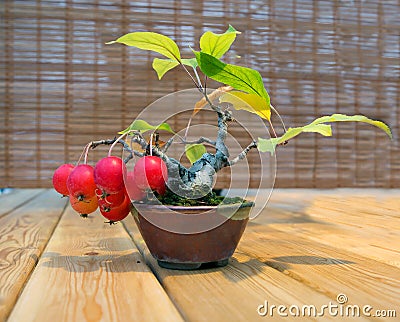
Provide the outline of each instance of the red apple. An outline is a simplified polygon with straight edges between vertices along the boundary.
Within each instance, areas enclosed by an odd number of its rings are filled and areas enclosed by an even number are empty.
[[[136,183],[135,181],[134,172],[130,171],[131,172],[127,172],[127,174],[125,184],[126,189],[127,193],[131,200],[135,200],[138,201],[142,200],[145,196],[146,194],[144,190],[139,188]]]
[[[165,162],[160,158],[156,156],[146,156],[139,159],[135,165],[134,170],[134,176],[136,184],[140,189],[146,189],[150,188],[159,192],[165,191],[165,184],[168,178],[167,168]]]

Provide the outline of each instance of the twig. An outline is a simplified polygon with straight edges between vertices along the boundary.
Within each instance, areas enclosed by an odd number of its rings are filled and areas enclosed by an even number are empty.
[[[213,104],[209,98],[207,93],[207,89],[205,87],[204,90],[202,92],[206,100],[210,106],[214,111],[218,113],[221,112],[221,108],[220,107]]]
[[[94,149],[100,145],[111,145],[117,142],[121,144],[126,152],[129,152],[129,154],[124,161],[126,163],[133,158],[133,154],[139,157],[143,157],[144,153],[139,152],[130,148],[130,147],[123,139],[117,140],[117,138],[113,138],[115,139],[110,139],[94,141],[90,142],[88,145],[90,149]]]
[[[146,149],[148,144],[147,143],[147,142],[140,133],[141,132],[135,132],[131,139],[131,142],[134,142],[139,144],[142,148],[142,149]]]
[[[247,155],[252,148],[256,148],[257,147],[257,143],[258,142],[254,141],[246,147],[242,152],[237,155],[239,156],[237,156],[228,163],[229,166],[233,166],[234,165],[240,161],[246,158]]]
[[[93,141],[90,143],[90,147],[91,149],[95,149],[97,146],[102,145],[109,145],[113,144],[116,140],[116,138],[112,139],[110,139],[104,140]]]
[[[187,144],[196,144],[207,143],[215,147],[216,145],[216,141],[214,141],[208,138],[204,137],[200,137],[199,139],[194,141],[190,141],[182,140],[182,142],[180,143]]]
[[[173,137],[169,139],[164,146],[161,151],[165,153],[166,153],[169,148],[172,144],[174,140],[174,137]]]

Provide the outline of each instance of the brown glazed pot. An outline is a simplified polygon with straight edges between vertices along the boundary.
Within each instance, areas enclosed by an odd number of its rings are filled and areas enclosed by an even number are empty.
[[[235,250],[248,222],[250,210],[255,203],[249,202],[240,204],[217,206],[173,206],[138,204],[133,204],[132,213],[139,230],[150,252],[161,267],[172,269],[181,269],[186,270],[193,269],[225,266]]]

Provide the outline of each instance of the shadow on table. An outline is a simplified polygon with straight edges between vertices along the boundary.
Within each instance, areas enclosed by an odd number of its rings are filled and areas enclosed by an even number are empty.
[[[250,258],[244,261],[240,261],[233,257],[229,260],[229,264],[225,267],[215,268],[209,268],[205,267],[197,270],[173,270],[157,267],[153,267],[153,270],[157,271],[163,275],[172,276],[206,274],[214,274],[220,271],[227,280],[234,282],[238,282],[246,279],[254,275],[262,274],[263,269],[267,266],[282,272],[291,268],[291,264],[310,265],[331,265],[354,264],[354,262],[337,258],[313,256],[281,256],[262,261],[262,260],[254,258]],[[155,261],[151,261],[150,266],[158,265]]]
[[[333,265],[350,264],[354,264],[356,263],[350,261],[341,259],[328,257],[312,256],[300,255],[302,256],[282,256],[271,258],[273,260],[279,262],[294,264],[311,265]],[[272,263],[269,260],[268,263]]]

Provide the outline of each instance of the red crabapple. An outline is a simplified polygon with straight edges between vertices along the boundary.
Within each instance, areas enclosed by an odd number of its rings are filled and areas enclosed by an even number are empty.
[[[109,193],[115,193],[123,190],[124,186],[124,177],[126,174],[126,168],[125,164],[121,158],[113,156],[109,156],[102,159],[97,163],[94,169],[94,179],[97,187]]]
[[[125,200],[120,205],[111,207],[107,206],[103,207],[100,207],[100,211],[103,216],[107,219],[108,219],[110,224],[113,224],[114,222],[122,220],[127,217],[131,209],[131,204],[130,200],[128,196],[126,196]]]
[[[69,196],[70,203],[73,209],[78,212],[81,216],[82,217],[87,217],[87,215],[95,211],[98,207],[98,203],[97,198],[96,196],[92,196],[91,198],[87,198],[83,200],[79,200],[79,199],[73,196]]]
[[[56,191],[65,196],[67,196],[69,193],[67,186],[67,181],[68,177],[74,168],[74,165],[70,164],[63,164],[55,170],[52,180],[53,186]]]
[[[156,156],[144,156],[137,161],[134,168],[134,173],[135,181],[138,187],[142,189],[150,188],[150,189],[158,191],[162,191],[168,178],[167,168],[165,162],[160,158]]]
[[[96,189],[96,194],[99,201],[102,200],[104,200],[109,204],[117,205],[122,203],[124,201],[126,192],[125,189],[122,190],[116,193],[107,193],[106,191],[98,189]]]
[[[127,193],[131,200],[139,201],[143,199],[146,195],[145,191],[137,186],[136,181],[135,183],[134,172],[132,171],[128,172],[127,171],[126,182],[126,189]]]
[[[94,196],[95,197],[96,186],[94,181],[94,177],[93,173],[94,171],[92,166],[85,164],[77,165],[70,174],[67,180],[67,186],[69,193],[69,195],[74,197],[80,200],[88,199]]]

